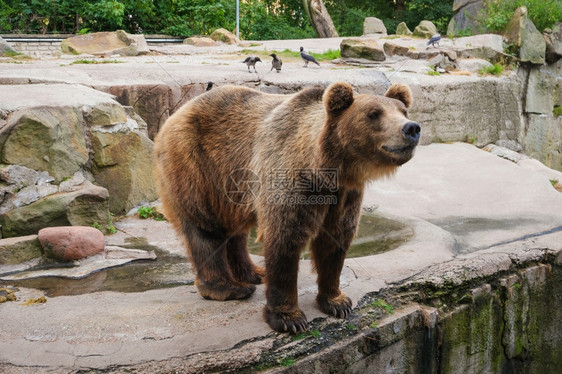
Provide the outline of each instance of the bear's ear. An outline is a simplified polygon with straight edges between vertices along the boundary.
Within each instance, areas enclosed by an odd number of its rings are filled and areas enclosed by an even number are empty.
[[[385,96],[391,98],[396,99],[404,103],[407,109],[412,105],[413,99],[411,91],[408,85],[401,84],[392,84],[389,88],[385,94]]]
[[[338,82],[329,86],[326,90],[323,96],[323,100],[326,110],[330,114],[337,115],[349,107],[350,107],[354,100],[353,95],[353,89],[351,85],[347,83],[343,82]]]

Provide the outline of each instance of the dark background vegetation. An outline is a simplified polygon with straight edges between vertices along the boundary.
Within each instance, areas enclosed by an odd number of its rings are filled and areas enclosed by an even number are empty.
[[[22,0],[0,0],[0,33],[30,33],[34,34],[67,33],[82,33],[123,29],[131,33],[162,34],[178,36],[207,35],[217,28],[235,29],[235,0]],[[452,8],[453,0],[323,0],[340,36],[360,36],[362,32],[364,18],[370,16],[382,19],[389,33],[394,33],[397,24],[404,21],[412,31],[420,21],[426,19],[432,21],[440,30],[446,30],[449,21],[453,15]],[[240,0],[240,34],[243,39],[252,40],[311,38],[316,36],[303,9],[302,0]],[[490,4],[490,13],[483,20],[490,30],[499,31],[507,22],[513,11],[520,5],[527,5],[530,17],[540,30],[562,20],[562,8],[560,0],[484,0]]]

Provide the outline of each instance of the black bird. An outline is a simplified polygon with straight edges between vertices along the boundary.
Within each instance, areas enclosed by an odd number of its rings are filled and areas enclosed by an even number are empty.
[[[251,74],[250,67],[253,66],[254,68],[254,70],[257,74],[257,71],[255,67],[255,64],[258,62],[262,62],[260,58],[258,57],[253,56],[249,56],[242,62],[245,63],[247,65],[248,69],[248,70]]]
[[[301,45],[300,50],[300,54],[305,63],[304,67],[307,67],[309,62],[312,62],[319,66],[321,66],[320,65],[313,56],[309,55],[308,53],[304,52],[304,49]]]
[[[436,34],[431,37],[427,44],[428,45],[430,45],[431,44],[434,48],[436,43],[439,48],[439,43],[441,39],[441,35],[439,30]]]
[[[275,68],[278,74],[281,70],[282,65],[282,61],[280,58],[279,59],[275,53],[273,53],[269,55],[273,58],[272,63],[272,67],[270,71],[271,71]]]
[[[211,90],[211,87],[212,89],[214,83],[210,81],[209,83],[208,81],[205,91],[207,91]]]

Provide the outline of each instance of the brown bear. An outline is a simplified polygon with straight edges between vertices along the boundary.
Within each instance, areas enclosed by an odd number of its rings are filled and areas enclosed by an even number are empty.
[[[275,95],[240,86],[224,86],[205,93],[187,103],[168,119],[155,139],[155,173],[165,215],[183,236],[197,275],[195,284],[203,298],[218,300],[241,299],[251,296],[257,283],[266,282],[266,304],[263,317],[273,330],[297,333],[306,330],[307,319],[298,306],[297,279],[300,251],[309,244],[317,274],[318,292],[317,301],[320,311],[344,319],[351,311],[351,300],[340,291],[339,280],[346,253],[356,232],[365,182],[393,174],[399,166],[411,159],[420,136],[420,126],[408,119],[407,110],[412,102],[411,91],[406,85],[393,84],[383,96],[355,94],[349,84],[340,81],[326,88],[308,88],[292,95]],[[256,225],[264,248],[265,270],[253,264],[246,249],[249,230]]]

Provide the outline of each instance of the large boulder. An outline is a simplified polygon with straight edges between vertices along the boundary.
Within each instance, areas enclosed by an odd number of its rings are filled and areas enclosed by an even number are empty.
[[[38,200],[28,205],[20,206],[0,215],[0,223],[3,237],[9,237],[36,234],[41,229],[46,227],[76,225],[92,226],[96,223],[104,225],[110,220],[108,207],[109,195],[105,188],[94,185],[88,181],[84,181],[80,188],[73,191],[56,193]]]
[[[484,31],[484,28],[479,21],[481,12],[484,9],[483,0],[456,0],[453,5],[453,11],[456,13],[449,23],[447,30],[447,35],[456,35],[462,32],[469,32],[473,35],[478,34]]]
[[[415,36],[428,39],[430,38],[437,33],[437,29],[435,25],[430,21],[426,20],[422,20],[419,24],[419,25],[415,27],[413,34]]]
[[[400,35],[411,36],[413,33],[408,27],[405,22],[402,22],[398,24],[396,28],[396,35]]]
[[[21,110],[9,118],[6,125],[0,129],[0,159],[2,163],[24,166],[37,171],[46,171],[59,182],[64,178],[71,176],[77,171],[84,167],[88,160],[89,156],[82,124],[83,119],[81,109],[74,107],[34,107]]]
[[[83,224],[89,226],[96,222],[104,228],[109,220],[109,210],[115,213],[125,213],[134,206],[157,199],[151,172],[152,152],[152,141],[148,138],[146,125],[131,108],[124,107],[116,101],[113,96],[84,86],[58,84],[47,84],[0,86],[0,113],[5,122],[0,128],[0,169],[0,221],[7,236],[34,233],[42,227]]]
[[[6,55],[12,55],[17,53],[17,51],[6,41],[0,36],[0,57]]]
[[[232,33],[224,28],[219,28],[221,29],[217,29],[211,33],[210,38],[214,40],[215,41],[219,41],[228,44],[236,44],[240,42],[238,38]]]
[[[386,34],[387,30],[382,20],[379,19],[375,17],[366,17],[364,21],[363,29],[363,33],[364,35],[373,34]]]
[[[363,59],[374,61],[384,61],[386,58],[384,51],[377,43],[375,39],[357,38],[345,38],[340,44],[340,49],[342,58]]]
[[[191,45],[197,47],[211,47],[219,45],[212,39],[208,37],[190,37],[183,40],[183,44]]]
[[[522,6],[515,11],[505,30],[505,34],[508,40],[508,43],[512,44],[518,51],[519,57],[522,62],[529,62],[533,64],[545,64],[546,45],[545,41],[541,33],[536,28],[532,21],[528,17],[528,12],[526,7]]]
[[[522,151],[520,136],[523,128],[519,94],[521,90],[521,82],[517,77],[509,76],[498,78],[483,78],[475,76],[461,76],[443,75],[437,80],[430,77],[419,77],[419,84],[412,86],[413,95],[416,99],[409,111],[411,119],[423,124],[421,143],[426,144],[438,142],[465,141],[468,137],[475,145],[481,147],[492,142],[517,151]],[[408,83],[405,79],[399,83]]]
[[[122,30],[112,32],[100,32],[89,34],[73,36],[64,40],[61,44],[61,48],[64,53],[73,54],[113,55],[117,54],[121,55],[132,56],[140,55],[149,53],[150,51],[143,35],[135,35],[129,34]]]
[[[502,36],[494,34],[484,34],[467,37],[457,38],[452,40],[450,48],[456,52],[462,58],[477,58],[490,60],[496,62],[504,57]]]
[[[562,58],[562,22],[557,22],[549,32],[542,33],[544,38],[546,46],[545,59],[548,64],[553,64]]]

